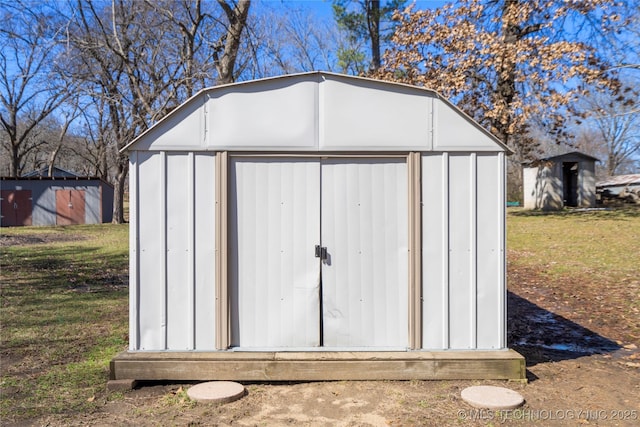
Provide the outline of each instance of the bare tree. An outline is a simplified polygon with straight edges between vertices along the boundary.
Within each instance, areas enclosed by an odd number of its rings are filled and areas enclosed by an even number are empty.
[[[620,90],[613,92],[602,88],[591,92],[582,99],[582,104],[587,111],[587,116],[581,127],[592,130],[582,134],[579,142],[586,146],[594,143],[600,146],[600,151],[605,154],[606,175],[610,176],[633,171],[633,164],[640,155],[640,111],[637,106],[640,99],[640,92],[636,84],[624,85]],[[585,139],[589,139],[588,143]]]
[[[238,53],[241,43],[241,36],[246,25],[250,4],[250,0],[241,0],[237,1],[231,0],[218,0],[218,3],[222,8],[227,18],[226,32],[219,40],[214,49],[214,58],[218,74],[217,79],[217,84],[227,84],[235,81],[235,65]]]
[[[303,5],[296,7],[289,7],[286,14],[271,8],[269,3],[261,3],[255,13],[250,16],[247,25],[247,36],[239,53],[237,69],[241,73],[241,78],[253,79],[267,77],[275,75],[320,70],[332,71],[337,59],[335,53],[338,42],[336,34],[338,30],[336,24],[331,21],[323,20]]]
[[[71,125],[79,115],[77,104],[71,104],[71,109],[62,112],[61,114],[62,120],[58,127],[58,131],[55,139],[55,143],[52,144],[52,148],[49,155],[48,164],[48,176],[53,176],[53,171],[58,157],[63,147]]]
[[[185,96],[190,97],[199,89],[205,86],[205,82],[211,78],[211,72],[213,68],[213,56],[210,50],[206,49],[202,33],[215,30],[207,26],[212,17],[206,13],[203,7],[202,0],[182,0],[178,1],[168,0],[155,1],[145,0],[149,8],[156,12],[165,16],[171,25],[178,30],[173,36],[179,49],[175,54],[181,59],[182,67],[181,78],[183,79],[182,86],[185,91]],[[198,56],[204,51],[203,57]],[[179,7],[175,7],[178,2]]]
[[[178,105],[213,78],[211,63],[215,64],[218,82],[233,82],[234,66],[242,30],[247,18],[249,2],[231,3],[220,1],[221,13],[206,9],[201,1],[155,2],[144,2],[132,0],[112,0],[108,3],[78,1],[72,11],[77,17],[69,28],[69,47],[66,58],[69,77],[79,82],[85,99],[90,101],[85,108],[87,114],[85,122],[94,127],[91,140],[98,148],[87,151],[101,163],[95,168],[101,173],[109,173],[115,188],[113,222],[124,222],[123,204],[125,185],[128,172],[128,156],[119,150]],[[227,26],[220,25],[224,20],[220,15],[228,19]],[[214,44],[205,41],[216,40]],[[105,162],[112,162],[107,168]]]
[[[66,99],[68,92],[59,85],[59,80],[54,73],[59,37],[62,26],[44,4],[20,1],[0,2],[1,17],[3,24],[0,28],[0,42],[3,46],[0,55],[0,131],[3,135],[3,149],[9,153],[9,176],[18,176],[23,170],[26,157],[31,153],[42,148],[47,142],[33,137],[39,124],[50,116]]]

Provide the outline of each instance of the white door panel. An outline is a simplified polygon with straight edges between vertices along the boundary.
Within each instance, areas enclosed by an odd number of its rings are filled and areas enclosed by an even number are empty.
[[[299,348],[319,346],[348,348],[363,347],[406,347],[408,343],[408,213],[407,167],[405,159],[317,159],[257,158],[233,158],[231,164],[230,265],[232,331],[232,346],[247,348]],[[327,248],[328,258],[321,263],[314,250],[317,244]]]
[[[406,161],[402,159],[337,159],[323,161],[321,169],[322,177],[321,205],[322,209],[321,222],[322,246],[327,248],[328,258],[323,265],[322,277],[323,289],[323,345],[330,347],[406,347],[408,343],[408,198]]]
[[[314,247],[319,241],[320,208],[319,203],[319,164],[318,160],[238,158],[231,162],[230,268],[232,328],[232,346],[249,347],[295,347],[318,346],[320,325],[319,294],[320,269],[318,260],[314,255]]]

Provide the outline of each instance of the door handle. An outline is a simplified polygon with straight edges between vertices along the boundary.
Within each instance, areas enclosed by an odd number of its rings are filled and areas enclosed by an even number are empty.
[[[325,247],[321,247],[320,245],[316,245],[315,248],[315,257],[319,258],[322,260],[326,260],[327,258],[327,248]]]

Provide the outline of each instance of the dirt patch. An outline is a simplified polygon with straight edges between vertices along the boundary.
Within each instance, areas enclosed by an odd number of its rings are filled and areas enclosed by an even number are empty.
[[[146,385],[125,394],[122,398],[105,402],[98,412],[83,415],[75,419],[77,424],[107,425],[179,425],[254,426],[265,425],[346,426],[418,426],[511,424],[528,425],[638,425],[640,385],[638,370],[625,367],[597,355],[540,363],[529,368],[530,383],[526,384],[500,381],[395,381],[327,382],[280,384],[247,384],[247,396],[238,401],[224,405],[189,402],[178,398],[180,388],[188,388],[190,384]],[[461,400],[460,393],[465,387],[480,384],[505,386],[521,393],[527,399],[524,407],[516,411],[492,412],[475,410]],[[38,425],[71,425],[65,416],[52,416],[38,421]]]
[[[0,247],[17,246],[22,246],[42,244],[48,244],[58,242],[65,242],[86,240],[86,236],[72,234],[60,233],[39,233],[31,235],[27,234],[15,235],[0,234]]]
[[[607,304],[616,304],[614,295],[600,292],[604,284],[577,278],[553,285],[539,272],[512,265],[509,272],[510,288],[508,297],[509,327],[508,334],[510,345],[527,357],[527,383],[499,381],[352,381],[274,384],[247,384],[248,395],[238,401],[224,405],[189,402],[182,394],[191,384],[167,384],[147,383],[121,396],[104,397],[97,411],[74,418],[76,424],[114,425],[247,426],[265,425],[354,426],[529,425],[638,425],[640,421],[640,363],[638,351],[634,349],[635,325],[624,326],[625,315],[600,322],[588,321],[611,311]],[[478,411],[461,400],[460,393],[465,387],[479,384],[504,386],[522,393],[526,401],[522,409],[500,412]],[[70,425],[68,417],[58,415],[39,420],[33,425]],[[579,292],[586,297],[564,299],[558,292],[558,286],[568,292]],[[603,295],[603,301],[586,295]]]
[[[622,350],[637,350],[640,345],[640,311],[638,304],[640,297],[640,280],[637,276],[624,278],[620,280],[608,280],[601,277],[585,275],[563,276],[561,280],[551,278],[535,268],[516,265],[519,254],[510,253],[508,308],[508,342],[513,346],[520,346],[551,349],[583,354],[604,354]]]

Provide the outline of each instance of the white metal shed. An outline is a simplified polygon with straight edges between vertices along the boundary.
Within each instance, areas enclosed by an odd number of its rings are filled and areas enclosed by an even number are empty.
[[[591,208],[596,206],[595,162],[599,161],[597,158],[577,151],[573,151],[558,155],[542,158],[538,160],[523,163],[524,209],[560,210],[566,207]]]
[[[112,361],[112,379],[312,379],[524,377],[524,361],[518,353],[506,350],[505,225],[505,155],[509,149],[437,93],[421,88],[323,72],[315,72],[214,87],[200,92],[126,147],[130,154],[130,349]],[[371,362],[400,361],[397,368],[371,366]],[[336,362],[354,362],[341,368]]]

